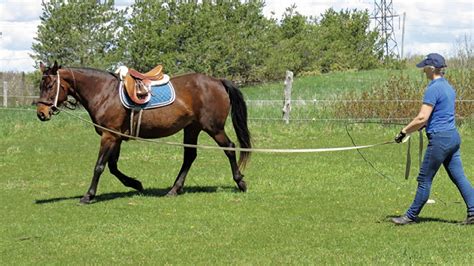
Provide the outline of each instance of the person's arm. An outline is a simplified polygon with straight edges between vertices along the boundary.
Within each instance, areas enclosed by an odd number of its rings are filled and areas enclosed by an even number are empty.
[[[424,127],[426,124],[433,110],[433,106],[425,103],[426,104],[423,104],[418,115],[405,127],[401,130],[399,134],[395,137],[395,142],[399,143],[404,142],[405,137],[409,134],[418,130]]]
[[[428,104],[423,104],[421,107],[419,114],[405,127],[400,131],[405,134],[410,134],[422,128],[425,126],[433,110],[433,106],[432,106]]]

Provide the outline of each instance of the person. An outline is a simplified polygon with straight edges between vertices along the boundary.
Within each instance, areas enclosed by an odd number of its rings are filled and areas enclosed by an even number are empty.
[[[462,196],[467,207],[467,218],[461,224],[474,224],[474,189],[464,173],[460,155],[460,148],[461,140],[455,124],[455,104],[456,94],[453,88],[444,77],[444,70],[447,66],[444,57],[436,53],[432,53],[415,66],[422,68],[430,82],[425,91],[421,108],[418,115],[406,126],[405,126],[395,138],[396,143],[402,143],[410,134],[425,127],[426,134],[429,141],[420,170],[417,180],[418,184],[416,194],[413,202],[407,211],[404,216],[392,218],[391,221],[397,225],[404,225],[417,222],[417,218],[428,199],[433,179],[439,168],[443,165],[452,182],[456,185]]]

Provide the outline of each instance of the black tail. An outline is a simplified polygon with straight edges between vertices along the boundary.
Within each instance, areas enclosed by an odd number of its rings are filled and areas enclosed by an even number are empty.
[[[226,90],[229,95],[231,106],[231,112],[232,122],[241,148],[251,148],[251,138],[247,123],[247,107],[242,94],[240,90],[231,82],[223,79],[222,82]],[[243,169],[250,157],[250,152],[246,151],[242,151],[240,154],[239,163],[238,161],[239,168]]]

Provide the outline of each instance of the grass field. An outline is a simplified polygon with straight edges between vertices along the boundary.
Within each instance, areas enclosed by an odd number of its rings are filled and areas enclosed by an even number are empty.
[[[347,92],[355,90],[359,92],[369,90],[375,86],[379,86],[392,77],[397,77],[401,75],[406,75],[421,86],[425,86],[428,82],[419,69],[415,68],[409,68],[401,70],[386,70],[382,69],[365,71],[341,72],[302,77],[295,77],[293,83],[292,100],[310,100],[314,99],[321,100],[329,100],[338,97]],[[251,100],[283,100],[283,81],[279,83],[266,83],[259,85],[246,87],[242,88],[247,98]]]
[[[236,190],[225,155],[220,151],[200,150],[185,185],[185,194],[172,198],[163,196],[172,185],[181,164],[182,148],[133,141],[123,144],[119,168],[142,182],[146,192],[140,194],[122,186],[116,178],[105,171],[100,181],[97,202],[85,206],[77,204],[90,183],[99,145],[99,137],[90,126],[62,113],[46,123],[39,122],[33,110],[24,111],[0,109],[0,264],[30,265],[53,264],[282,264],[444,264],[470,265],[474,259],[474,227],[459,226],[457,222],[465,219],[465,207],[460,196],[443,169],[439,172],[434,183],[431,197],[437,203],[428,205],[423,210],[420,223],[404,227],[393,226],[388,220],[392,216],[403,214],[413,199],[416,186],[417,159],[413,158],[411,179],[403,180],[406,145],[387,145],[361,151],[386,177],[382,177],[366,164],[355,151],[309,154],[253,154],[245,174],[249,192],[241,193]],[[250,121],[249,126],[254,138],[254,146],[260,148],[313,148],[347,146],[352,145],[343,124],[322,122],[283,124],[279,122]],[[400,126],[356,124],[348,127],[357,144],[370,144],[391,140]],[[464,124],[460,129],[463,140],[462,153],[465,171],[472,182],[474,176],[474,135],[471,124]],[[200,144],[215,145],[207,135],[201,134]],[[183,135],[178,134],[165,140],[180,142]],[[235,141],[233,131],[228,122],[228,131]]]
[[[392,179],[382,178],[360,158],[355,151],[331,153],[287,155],[255,154],[245,174],[250,191],[240,194],[235,188],[225,156],[217,151],[201,151],[189,175],[184,195],[174,198],[163,197],[178,172],[182,156],[180,148],[135,142],[124,143],[120,165],[122,170],[141,180],[146,189],[144,194],[139,194],[124,187],[111,175],[105,171],[99,186],[99,195],[95,204],[84,206],[76,204],[88,187],[96,157],[99,138],[90,127],[63,114],[46,123],[37,122],[33,112],[13,112],[2,110],[1,119],[0,196],[2,204],[0,255],[2,264],[155,264],[317,264],[441,263],[470,264],[474,258],[473,228],[460,226],[454,223],[465,218],[465,206],[444,171],[438,174],[431,197],[438,203],[424,207],[420,224],[406,227],[394,227],[388,221],[390,216],[402,214],[413,198],[416,183],[413,178],[407,181],[403,179],[405,145],[390,145],[363,151],[364,155]],[[257,147],[290,148],[349,146],[350,142],[343,127],[335,124],[292,124],[283,127],[280,123],[250,123]],[[374,125],[359,125],[351,128],[352,134],[361,145],[391,139],[397,128]],[[473,176],[474,142],[471,130],[461,130],[464,142],[462,151],[466,173]],[[201,143],[212,144],[207,136],[201,135]],[[178,142],[182,137],[178,135],[169,139]],[[417,169],[413,163],[412,176]]]

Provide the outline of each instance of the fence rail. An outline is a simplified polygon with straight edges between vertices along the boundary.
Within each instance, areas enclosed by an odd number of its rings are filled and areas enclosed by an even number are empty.
[[[303,117],[294,117],[289,119],[290,121],[299,122],[373,122],[378,123],[401,122],[409,122],[414,117],[394,117],[390,118],[372,117],[357,117],[352,117],[339,118]],[[248,119],[250,121],[259,121],[268,122],[283,121],[281,117],[257,116],[249,116]],[[36,112],[36,109],[32,108],[12,107],[0,107],[0,111],[21,112]],[[456,120],[461,122],[464,121],[473,121],[474,117],[461,117],[457,116]],[[81,114],[86,115],[87,111],[79,107],[75,112]]]
[[[333,104],[342,103],[375,103],[373,104],[380,103],[382,104],[387,103],[395,104],[400,103],[400,104],[407,103],[421,103],[421,100],[401,99],[370,100],[339,99],[305,99],[291,100],[253,99],[246,99],[246,103],[250,108],[257,107],[271,107],[278,106],[279,109],[285,104],[291,103],[289,104],[294,107],[303,106],[311,107],[309,106],[328,106]],[[33,104],[35,99],[39,99],[39,96],[35,95],[11,95],[7,94],[7,99],[4,95],[0,95],[1,102],[3,102],[3,107],[17,107],[29,105]],[[474,104],[474,99],[458,99],[455,103],[466,104]],[[13,104],[10,99],[15,99]]]
[[[408,100],[404,99],[396,100],[398,99],[378,100],[356,100],[334,99],[309,99],[311,100],[303,99],[298,100],[290,100],[291,103],[304,105],[305,104],[323,103],[346,102],[386,102],[420,102],[420,100]],[[246,99],[246,104],[282,104],[284,100],[260,99]],[[35,99],[39,99],[39,95],[8,95],[7,98],[14,98]],[[456,102],[474,102],[474,99],[459,99],[461,100],[456,100]],[[0,94],[0,98],[3,99],[4,95]]]

